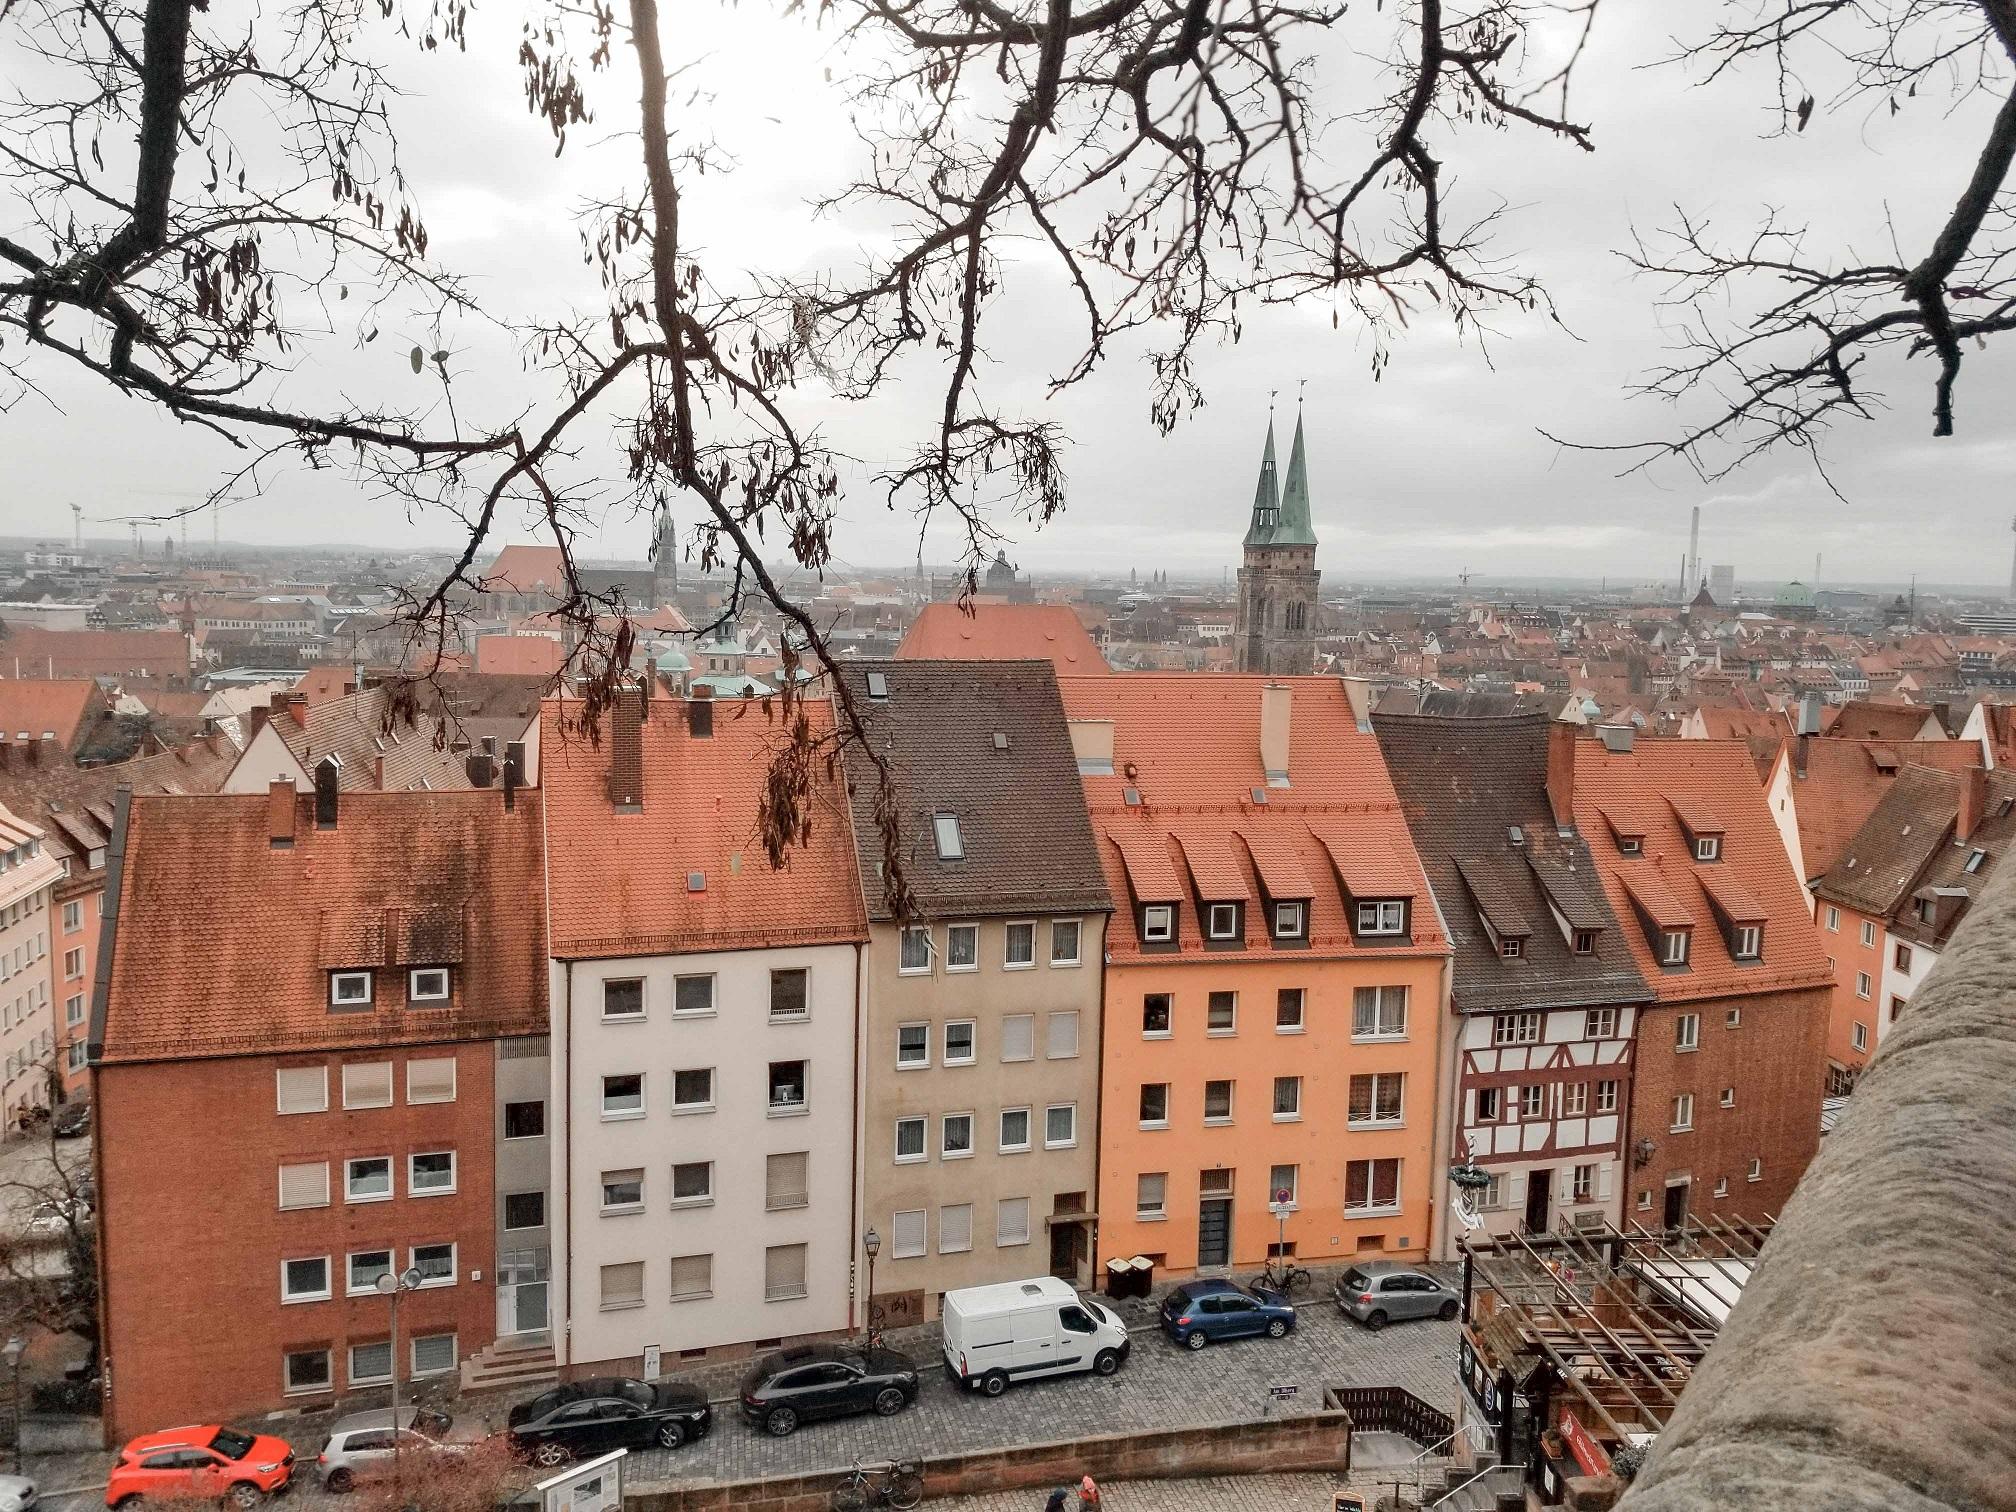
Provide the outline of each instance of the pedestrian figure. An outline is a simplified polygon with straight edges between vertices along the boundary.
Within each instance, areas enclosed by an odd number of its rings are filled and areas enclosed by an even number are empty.
[[[1087,1474],[1082,1477],[1078,1490],[1078,1501],[1081,1512],[1094,1512],[1101,1507],[1101,1499],[1099,1489],[1091,1476]]]
[[[1067,1500],[1070,1494],[1064,1487],[1058,1487],[1051,1492],[1045,1506],[1045,1512],[1066,1512]]]

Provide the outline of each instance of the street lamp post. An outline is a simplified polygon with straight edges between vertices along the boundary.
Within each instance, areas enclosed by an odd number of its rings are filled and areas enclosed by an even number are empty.
[[[0,1349],[10,1367],[14,1430],[14,1467],[16,1475],[25,1475],[25,1450],[23,1445],[20,1386],[21,1361],[25,1350],[25,1340],[18,1335],[9,1338],[4,1347]]]
[[[389,1365],[391,1402],[390,1423],[392,1439],[392,1460],[395,1489],[399,1483],[400,1443],[398,1366],[399,1360],[398,1311],[399,1299],[403,1293],[417,1289],[424,1279],[418,1266],[410,1266],[403,1272],[395,1274],[389,1270],[378,1277],[375,1288],[389,1299],[391,1318],[390,1324]]]
[[[864,1309],[864,1321],[867,1333],[872,1343],[875,1334],[874,1323],[873,1279],[875,1260],[879,1252],[881,1241],[877,1232],[871,1225],[862,1236],[862,1245],[867,1261],[867,1280]]]

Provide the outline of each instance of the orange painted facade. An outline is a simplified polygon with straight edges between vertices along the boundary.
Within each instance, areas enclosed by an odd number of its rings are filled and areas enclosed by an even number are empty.
[[[1885,921],[1848,906],[1819,899],[1815,911],[1819,937],[1829,958],[1833,976],[1827,1044],[1830,1090],[1845,1091],[1843,1072],[1849,1081],[1865,1067],[1877,1048],[1889,936]],[[1861,1026],[1861,1045],[1857,1045],[1857,1026]],[[1865,928],[1873,943],[1865,944]],[[1862,982],[1867,982],[1867,996],[1863,995]]]

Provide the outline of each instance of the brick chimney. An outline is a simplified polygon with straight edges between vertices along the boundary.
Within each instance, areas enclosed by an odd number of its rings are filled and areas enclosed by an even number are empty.
[[[502,785],[505,810],[509,811],[515,808],[515,797],[517,789],[524,783],[527,751],[525,741],[511,741],[506,744],[502,770]]]
[[[1545,780],[1547,797],[1557,829],[1566,830],[1574,826],[1573,803],[1577,727],[1564,721],[1555,721],[1549,724]]]
[[[297,812],[296,789],[290,780],[282,778],[269,783],[268,796],[269,842],[272,848],[291,848],[294,844]]]
[[[611,802],[620,812],[642,810],[644,798],[642,762],[642,699],[619,695],[612,703],[609,714],[611,763],[608,779],[608,795]]]
[[[1293,688],[1285,683],[1270,682],[1262,686],[1259,740],[1260,754],[1267,787],[1284,787],[1290,786],[1289,776],[1292,700]]]
[[[308,695],[304,693],[291,693],[285,695],[287,712],[298,727],[305,728],[308,715]]]
[[[1987,805],[1987,769],[1976,764],[1961,772],[1959,804],[1956,820],[1956,840],[1964,842],[1970,840],[1985,812]]]

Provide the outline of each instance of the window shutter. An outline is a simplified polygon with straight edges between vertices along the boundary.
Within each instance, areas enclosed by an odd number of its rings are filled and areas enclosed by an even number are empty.
[[[1004,1246],[1024,1244],[1029,1241],[1029,1199],[1025,1198],[1002,1199],[997,1206],[997,1245]]]
[[[406,1101],[410,1104],[453,1102],[456,1095],[456,1061],[451,1057],[409,1060],[406,1066]]]
[[[644,1267],[642,1261],[601,1266],[600,1272],[600,1300],[603,1307],[622,1306],[641,1303],[643,1299],[643,1277]]]
[[[892,1255],[897,1258],[909,1258],[924,1255],[927,1249],[926,1214],[922,1209],[900,1211],[894,1214],[892,1225]]]
[[[276,1092],[278,1112],[282,1114],[299,1114],[326,1111],[328,1104],[328,1083],[326,1067],[283,1068],[276,1071]]]
[[[1515,1172],[1510,1175],[1506,1182],[1507,1205],[1511,1207],[1522,1207],[1525,1201],[1526,1175],[1522,1172]]]
[[[671,1298],[676,1299],[700,1297],[711,1294],[711,1254],[674,1256],[671,1261]]]
[[[1047,1032],[1047,1058],[1074,1058],[1078,1053],[1078,1034],[1079,1016],[1076,1011],[1052,1012],[1048,1017]]]
[[[766,1163],[766,1208],[773,1210],[803,1206],[808,1202],[808,1152],[769,1154]]]
[[[972,1208],[970,1204],[944,1205],[940,1211],[940,1253],[964,1252],[971,1249],[972,1225]]]
[[[806,1296],[806,1246],[802,1244],[771,1246],[766,1251],[766,1300],[776,1300]]]
[[[329,1203],[329,1175],[327,1162],[281,1165],[279,1169],[279,1206],[283,1209],[324,1206]]]
[[[1025,1061],[1034,1058],[1034,1016],[1029,1014],[1005,1016],[1002,1022],[1002,1061]]]
[[[343,1104],[345,1108],[387,1107],[392,1103],[392,1067],[389,1061],[345,1064],[342,1070]]]
[[[1612,1162],[1602,1162],[1598,1167],[1597,1198],[1607,1201],[1612,1196]]]
[[[417,1375],[441,1373],[453,1369],[457,1362],[457,1337],[452,1333],[415,1338],[412,1345],[413,1373]]]

